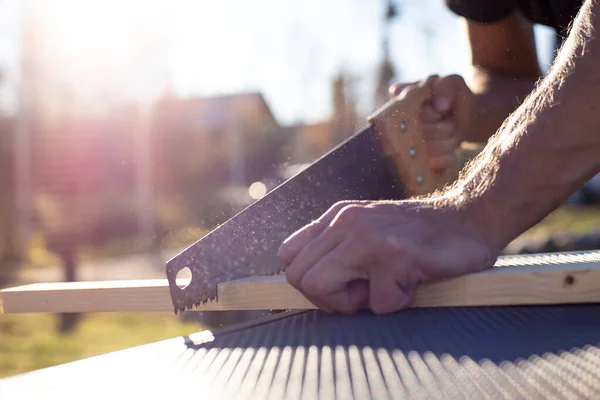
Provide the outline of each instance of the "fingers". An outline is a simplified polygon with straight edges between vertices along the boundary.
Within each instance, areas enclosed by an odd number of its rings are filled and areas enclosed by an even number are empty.
[[[390,246],[389,240],[383,240],[380,234],[389,224],[390,215],[385,208],[374,208],[370,205],[361,205],[351,204],[343,207],[335,216],[324,230],[304,246],[292,260],[286,272],[288,282],[320,309],[329,312],[353,313],[361,308],[369,307],[376,313],[392,312],[406,307],[412,299],[411,291],[407,290],[410,286],[408,270],[398,271],[395,265],[406,257],[398,257],[399,245]],[[323,219],[329,220],[330,216]]]
[[[411,297],[396,280],[392,278],[381,269],[370,275],[370,285],[369,308],[374,312],[378,314],[382,314],[394,312],[402,309],[408,306],[411,301]]]
[[[341,210],[348,205],[365,203],[360,201],[347,201],[345,202],[339,202],[335,204],[319,218],[294,233],[283,242],[278,251],[278,256],[285,263],[289,265],[300,252],[305,247],[314,239],[320,235],[329,225]]]
[[[338,286],[336,290],[331,290],[331,288],[326,288],[330,291],[324,292],[316,290],[309,284],[306,285],[307,289],[304,290],[305,295],[311,302],[316,301],[320,304],[315,303],[320,309],[326,312],[331,313],[335,312],[347,314],[352,314],[359,310],[368,308],[369,302],[369,282],[365,280],[352,280]]]
[[[453,152],[452,154],[446,154],[438,156],[430,157],[429,164],[431,169],[434,174],[438,174],[441,176],[446,171],[451,168],[455,166],[457,162],[456,160],[456,156]]]
[[[366,278],[367,274],[360,267],[365,254],[368,250],[355,245],[351,241],[347,240],[328,253],[311,268],[306,271],[296,286],[312,302],[317,303],[330,310],[345,313],[352,313],[368,305],[368,299],[369,287]]]
[[[338,312],[350,314],[367,307],[379,314],[394,312],[408,307],[412,301],[414,290],[406,272],[402,274],[405,278],[400,281],[395,279],[389,268],[385,268],[378,261],[373,259],[368,263],[366,255],[372,250],[360,246],[348,240],[339,245],[324,257],[305,273],[297,287],[307,298],[321,309],[330,312]]]
[[[430,162],[430,167],[435,170],[449,168],[455,163],[455,153],[459,143],[455,133],[456,129],[453,120],[445,120],[440,122],[434,123],[423,124],[422,127]]]
[[[444,119],[444,115],[434,108],[433,104],[425,103],[421,108],[420,117],[420,121],[425,124],[430,123],[436,123],[441,121]]]
[[[401,94],[407,87],[412,86],[417,84],[417,82],[410,82],[408,83],[396,83],[390,86],[389,90],[389,94],[393,97],[397,97],[401,95]]]
[[[321,234],[327,226],[327,224],[324,220],[318,219],[305,226],[301,229],[297,231],[285,240],[278,250],[278,257],[285,263],[289,265],[302,249],[315,238]]]
[[[347,228],[355,226],[366,206],[350,203],[337,203],[320,219],[325,222],[330,221],[326,228],[318,235],[308,239],[308,234],[304,236],[295,236],[300,238],[298,241],[306,239],[297,253],[292,259],[288,267],[287,272],[288,281],[294,286],[302,291],[301,281],[306,273],[310,269],[320,260],[327,256],[329,252],[341,243],[347,234]],[[291,240],[294,252],[300,245]]]
[[[434,92],[433,100],[422,105],[420,112],[420,120],[430,155],[430,164],[433,169],[446,168],[453,162],[454,153],[459,144],[457,130],[457,123],[451,114],[455,105],[456,92],[463,86],[467,87],[463,79],[457,75],[453,75],[441,78],[435,75],[428,78],[427,80],[433,82]],[[416,87],[418,83],[398,83],[390,87],[390,92],[393,95],[406,95],[412,88]]]
[[[443,77],[432,75],[425,80],[420,82],[397,83],[390,86],[389,92],[392,97],[403,97],[409,90],[424,82],[429,81],[433,81],[433,98],[431,103],[422,115],[423,122],[435,122],[450,114],[459,114],[458,116],[462,118],[470,106],[468,97],[472,94],[461,75],[451,75]]]
[[[456,95],[461,85],[466,85],[461,77],[457,75],[449,75],[451,76],[441,77],[435,81],[433,87],[433,105],[436,110],[444,115],[451,111],[456,100]]]
[[[309,270],[317,263],[324,258],[331,258],[327,255],[343,241],[343,233],[335,229],[327,229],[318,236],[303,247],[287,268],[286,274],[288,282],[293,286],[300,290],[304,290],[303,283],[303,279]]]
[[[471,128],[476,108],[476,101],[474,96],[462,77],[458,75],[451,75],[439,79],[434,82],[433,90],[434,98],[432,103],[435,109],[446,117],[451,117],[455,122],[458,134],[464,135]]]
[[[426,141],[429,154],[434,157],[449,154],[453,154],[458,145],[458,141],[454,132],[454,125],[452,121],[444,121],[434,124],[424,124],[423,129],[423,134]]]
[[[278,255],[285,263],[289,265],[286,274],[288,282],[300,291],[304,290],[302,280],[307,273],[318,261],[326,257],[343,239],[343,231],[338,227],[347,225],[352,222],[354,213],[350,213],[352,206],[356,208],[361,204],[368,204],[368,201],[348,201],[346,202],[338,202],[314,222],[304,227],[289,237],[280,247]],[[358,287],[350,289],[348,302],[353,306],[361,297],[361,293],[369,290]],[[315,305],[325,311],[331,311],[330,307],[317,296],[307,296]],[[331,230],[331,225],[337,221],[337,227]]]

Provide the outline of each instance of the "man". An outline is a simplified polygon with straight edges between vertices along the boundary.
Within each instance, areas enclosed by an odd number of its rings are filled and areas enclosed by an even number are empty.
[[[445,165],[460,141],[485,141],[491,132],[495,132],[480,155],[464,170],[457,182],[445,190],[425,198],[402,201],[351,201],[335,204],[318,219],[295,233],[282,244],[279,255],[288,265],[288,281],[317,306],[325,311],[351,313],[366,306],[378,313],[394,312],[411,304],[417,284],[490,268],[508,243],[559,206],[573,193],[600,170],[600,40],[595,37],[600,29],[600,4],[595,0],[577,2],[541,1],[448,1],[448,7],[467,18],[467,30],[472,53],[473,74],[469,88],[460,77],[453,76],[437,79],[433,104],[423,109],[422,120],[433,168]],[[540,75],[531,22],[550,23],[565,40],[552,66],[544,78],[535,84]],[[409,97],[412,85],[393,86],[394,93]]]

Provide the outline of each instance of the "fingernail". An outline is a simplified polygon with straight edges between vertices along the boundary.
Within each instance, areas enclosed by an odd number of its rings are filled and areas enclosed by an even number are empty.
[[[278,248],[277,255],[278,257],[283,259],[285,255],[287,246],[286,247],[285,243]]]
[[[441,112],[443,113],[448,111],[450,107],[450,101],[451,100],[446,97],[439,96],[435,96],[434,99],[433,104],[437,111]]]

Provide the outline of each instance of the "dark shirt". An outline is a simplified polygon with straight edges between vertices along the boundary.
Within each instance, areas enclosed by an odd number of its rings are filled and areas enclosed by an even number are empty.
[[[533,23],[547,26],[555,29],[557,34],[564,38],[568,33],[568,31],[584,0],[468,0],[445,0],[448,8],[457,14],[471,20],[484,23],[496,22],[507,16],[512,12],[516,10],[521,11],[522,14]]]

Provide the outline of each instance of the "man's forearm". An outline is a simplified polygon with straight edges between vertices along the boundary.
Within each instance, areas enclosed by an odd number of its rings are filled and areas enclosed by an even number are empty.
[[[597,94],[600,90],[600,40],[594,36],[600,29],[600,8],[596,1],[586,0],[574,24],[570,35],[546,77],[520,107],[506,121],[498,133],[490,141],[486,148],[464,173],[450,193],[460,195],[456,205],[468,209],[467,213],[480,228],[488,241],[498,251],[521,233],[538,222],[559,206],[577,189],[600,170],[600,100]]]
[[[501,126],[504,121],[523,101],[531,92],[540,76],[518,77],[507,76],[499,72],[480,67],[473,67],[469,81],[469,86],[476,98],[476,117],[472,126],[463,139],[468,142],[485,143]]]

